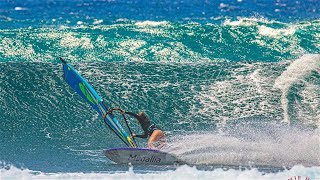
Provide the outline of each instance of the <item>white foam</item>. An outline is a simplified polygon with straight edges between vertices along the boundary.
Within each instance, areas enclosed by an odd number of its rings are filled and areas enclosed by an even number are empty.
[[[308,54],[310,55],[305,55],[298,59],[292,62],[289,66],[275,81],[274,86],[275,88],[279,88],[282,92],[281,103],[283,110],[284,122],[289,123],[290,121],[288,113],[288,99],[287,97],[289,92],[289,88],[296,83],[300,81],[304,81],[304,77],[305,77],[311,73],[312,71],[316,71],[320,73],[320,55],[316,55]]]
[[[170,24],[166,21],[138,21],[140,22],[136,22],[135,25],[138,26],[144,27],[147,26],[160,26]]]
[[[60,41],[60,45],[63,47],[73,48],[78,47],[80,47],[86,49],[90,49],[94,48],[93,44],[91,43],[91,39],[87,37],[83,36],[78,38],[78,37],[74,36],[76,35],[72,33],[66,33]]]
[[[84,23],[81,21],[77,21],[77,25],[82,25]]]
[[[225,19],[224,23],[222,24],[225,26],[249,26],[256,25],[257,27],[258,23],[264,23],[268,24],[277,22],[276,21],[270,20],[268,20],[264,18],[248,18],[238,17],[237,20],[233,21],[230,19]]]
[[[194,168],[186,165],[178,167],[176,170],[142,173],[136,173],[132,167],[125,172],[119,172],[111,173],[101,172],[81,173],[83,172],[75,173],[45,173],[26,169],[22,170],[15,167],[11,166],[9,170],[1,169],[0,174],[1,179],[73,179],[71,180],[78,179],[128,179],[132,180],[143,179],[161,179],[159,180],[176,179],[174,180],[199,179],[204,180],[208,179],[231,180],[229,179],[238,180],[264,180],[285,179],[289,179],[292,177],[299,177],[304,178],[308,177],[310,180],[314,179],[318,179],[320,176],[320,167],[311,167],[309,168],[301,166],[296,166],[289,170],[285,170],[281,172],[273,173],[267,173],[261,172],[256,169],[246,170],[243,171],[234,169],[227,170],[219,168],[211,171],[200,170],[195,167]]]
[[[229,5],[224,3],[220,3],[219,5],[219,9],[226,8],[230,7],[229,6]]]
[[[28,8],[22,7],[15,7],[14,9],[17,11],[23,11],[28,10]]]
[[[145,45],[146,45],[146,42],[142,40],[138,40],[128,39],[130,40],[123,41],[118,44],[122,47],[120,48],[126,48],[131,52],[133,52]]]
[[[259,34],[264,36],[275,37],[289,36],[294,34],[296,30],[296,27],[294,26],[289,26],[288,28],[278,29],[272,28],[263,25],[258,27],[259,31]]]
[[[0,39],[0,45],[1,43],[0,49],[0,53],[4,54],[7,57],[16,56],[20,57],[19,56],[23,57],[27,59],[32,59],[33,55],[34,57],[35,52],[33,48],[33,45],[29,44],[25,44],[22,40],[17,39],[3,38],[4,39]]]
[[[93,24],[95,25],[103,23],[103,22],[102,18],[101,20],[95,19],[94,20]]]
[[[292,62],[289,66],[275,81],[274,87],[284,90],[286,90],[293,84],[308,74],[310,74],[312,70],[315,70],[320,71],[320,57],[319,55],[315,55],[309,54],[310,55],[305,55],[298,59]]]
[[[146,33],[150,33],[150,34],[159,36],[168,37],[170,36],[167,31],[170,26],[171,28],[171,24],[169,22],[165,21],[158,21],[160,22],[152,21],[143,21],[141,22],[135,22],[135,24],[137,27],[137,28],[133,30],[136,31]]]

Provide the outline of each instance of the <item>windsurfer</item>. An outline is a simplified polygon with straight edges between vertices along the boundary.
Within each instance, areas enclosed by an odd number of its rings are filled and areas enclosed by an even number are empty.
[[[158,149],[162,148],[165,144],[166,143],[166,139],[164,134],[162,130],[159,129],[156,125],[151,123],[149,118],[144,111],[143,113],[142,111],[137,114],[132,112],[127,112],[119,108],[114,108],[111,110],[118,110],[123,114],[127,114],[137,119],[142,128],[144,132],[145,133],[141,135],[137,135],[133,134],[133,137],[144,138],[145,138],[149,137],[148,142],[148,148],[154,149]],[[157,144],[156,146],[154,145]]]

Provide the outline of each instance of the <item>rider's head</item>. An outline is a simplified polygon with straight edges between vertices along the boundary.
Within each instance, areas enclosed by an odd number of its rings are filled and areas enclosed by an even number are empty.
[[[150,122],[149,119],[145,113],[146,112],[142,112],[142,111],[138,113],[138,116],[142,118],[140,119],[143,119],[143,122],[141,123],[145,124]]]

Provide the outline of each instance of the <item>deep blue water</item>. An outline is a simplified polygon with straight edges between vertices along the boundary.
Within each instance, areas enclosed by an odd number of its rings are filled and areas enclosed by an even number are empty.
[[[147,20],[153,21],[188,22],[212,22],[229,17],[234,20],[237,17],[262,17],[283,22],[294,22],[304,20],[311,20],[318,19],[320,15],[319,13],[320,5],[317,0],[298,0],[294,1],[288,0],[279,0],[275,1],[263,0],[256,0],[252,1],[242,0],[227,0],[221,1],[205,0],[201,1],[197,0],[165,1],[127,1],[105,0],[72,0],[68,1],[56,0],[26,0],[22,1],[18,0],[4,0],[0,2],[0,12],[1,28],[7,28],[43,26],[52,26],[66,24],[67,20],[71,25],[75,25],[79,21],[89,24],[93,23],[95,19],[104,20],[103,24],[110,24],[119,19],[124,19],[144,21]]]
[[[63,56],[86,78],[106,101],[109,106],[119,106],[124,109],[136,112],[145,110],[152,120],[164,130],[168,137],[168,151],[201,168],[212,171],[210,164],[281,166],[315,166],[316,169],[302,169],[302,173],[319,173],[319,149],[320,79],[320,20],[320,4],[317,0],[277,1],[249,1],[245,0],[211,1],[152,1],[56,0],[27,0],[23,1],[1,0],[0,6],[0,167],[14,166],[47,173],[54,172],[110,172],[127,171],[127,166],[115,165],[104,157],[102,149],[124,146],[89,106],[64,82],[58,57]],[[159,167],[140,166],[133,168],[135,172],[148,174],[159,171]],[[141,131],[133,119],[130,124],[135,132]],[[176,167],[161,167],[163,175]],[[146,146],[145,140],[139,140],[139,146]]]

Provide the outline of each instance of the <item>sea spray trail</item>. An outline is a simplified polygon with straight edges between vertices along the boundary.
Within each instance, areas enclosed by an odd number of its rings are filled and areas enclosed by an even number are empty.
[[[318,19],[311,22],[305,21],[294,23],[284,23],[276,21],[259,18],[240,18],[234,21],[226,18],[222,24],[209,23],[203,24],[192,22],[182,24],[165,21],[160,22],[120,20],[110,25],[102,25],[71,27],[48,28],[44,27],[38,28],[25,28],[0,30],[0,61],[18,61],[57,62],[57,55],[65,57],[70,61],[93,62],[102,61],[106,62],[125,61],[189,62],[210,61],[219,60],[240,61],[244,60],[249,61],[257,61],[272,62],[297,58],[306,53],[320,53],[319,38],[320,23]]]
[[[278,124],[270,120],[265,120],[257,118],[253,121],[249,121],[244,119],[241,121],[229,123],[224,132],[220,133],[216,131],[208,132],[209,131],[200,132],[186,133],[182,135],[177,135],[172,141],[165,150],[175,154],[183,160],[192,164],[219,165],[240,165],[246,167],[268,166],[277,167],[292,167],[297,164],[302,164],[306,166],[320,166],[320,159],[318,155],[320,148],[318,144],[320,136],[311,129],[301,126],[291,127]]]

